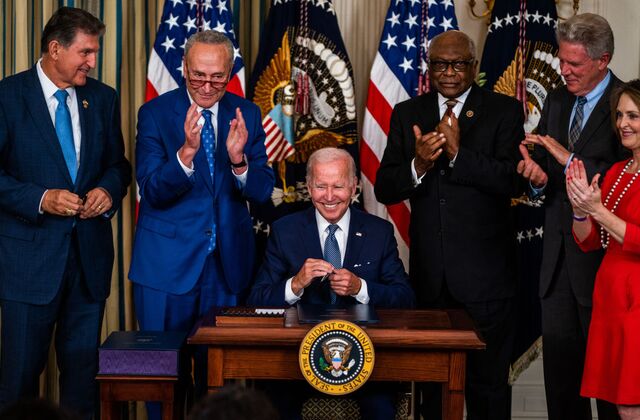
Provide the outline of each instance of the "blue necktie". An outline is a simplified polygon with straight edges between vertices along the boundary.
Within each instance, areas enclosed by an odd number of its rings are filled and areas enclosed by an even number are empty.
[[[214,172],[215,164],[215,149],[214,132],[211,119],[212,115],[211,111],[207,109],[203,109],[202,114],[205,121],[201,133],[201,141],[204,148],[208,163],[211,180],[213,184],[215,171]],[[208,248],[208,252],[211,253],[215,249],[216,241],[216,225],[215,218],[212,222],[212,226],[210,240]]]
[[[210,110],[205,109],[202,112],[205,122],[202,129],[201,134],[201,138],[202,144],[205,150],[206,155],[209,166],[209,172],[213,182],[215,162],[215,151],[214,132],[211,119],[212,115]]]
[[[339,226],[335,224],[330,224],[327,228],[329,234],[325,240],[324,247],[324,254],[323,256],[324,260],[332,264],[334,268],[342,268],[340,249],[337,241],[335,237],[335,233]],[[330,290],[330,303],[335,304],[337,300],[337,296],[333,290]]]
[[[77,163],[70,112],[66,102],[68,95],[67,90],[58,90],[54,95],[58,102],[55,113],[55,128],[58,138],[69,173],[73,183],[76,181],[77,169]]]
[[[582,123],[584,115],[584,106],[587,101],[586,97],[578,97],[578,100],[573,120],[569,130],[568,149],[571,153],[574,149],[574,145],[578,140],[580,136],[582,129]]]

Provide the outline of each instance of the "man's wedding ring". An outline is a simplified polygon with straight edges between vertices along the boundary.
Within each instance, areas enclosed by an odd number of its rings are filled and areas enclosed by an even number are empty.
[[[74,215],[74,213],[71,209],[67,208],[65,211],[66,214],[70,216],[73,215]]]

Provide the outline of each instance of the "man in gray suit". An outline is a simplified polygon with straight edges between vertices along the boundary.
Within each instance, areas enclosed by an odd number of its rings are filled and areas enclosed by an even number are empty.
[[[613,162],[621,160],[622,151],[611,125],[609,99],[611,91],[621,82],[608,68],[614,49],[613,33],[607,21],[598,15],[586,13],[575,16],[558,26],[557,33],[561,73],[567,85],[550,92],[545,103],[537,134],[527,134],[520,149],[523,159],[518,166],[518,172],[529,181],[534,196],[545,195],[545,220],[540,287],[544,356],[544,378],[549,419],[592,419],[589,399],[580,397],[580,389],[588,329],[591,317],[592,297],[595,275],[603,254],[599,252],[582,253],[572,238],[572,209],[566,194],[564,171],[574,156],[584,161],[590,179],[595,173],[604,174]],[[613,405],[598,400],[598,419],[619,418]],[[536,145],[532,159],[526,145]]]

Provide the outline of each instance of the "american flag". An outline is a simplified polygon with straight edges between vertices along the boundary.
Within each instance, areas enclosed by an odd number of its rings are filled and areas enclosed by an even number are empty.
[[[360,156],[364,205],[368,212],[393,222],[400,255],[408,269],[410,207],[408,201],[388,206],[383,205],[376,200],[373,189],[377,171],[386,146],[392,109],[396,104],[419,94],[419,87],[428,87],[426,76],[426,60],[429,40],[442,32],[458,28],[454,9],[453,0],[392,0],[387,13],[379,48],[372,66],[362,132]]]
[[[166,0],[154,45],[149,58],[146,91],[146,101],[176,88],[183,83],[184,78],[182,65],[184,50],[188,37],[201,30],[211,29],[223,33],[230,38],[234,46],[234,64],[227,90],[240,96],[244,97],[245,88],[244,65],[232,25],[232,16],[229,7],[229,0]]]

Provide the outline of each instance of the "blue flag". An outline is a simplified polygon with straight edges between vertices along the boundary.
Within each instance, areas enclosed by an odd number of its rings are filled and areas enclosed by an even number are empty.
[[[486,78],[485,87],[504,94],[518,98],[523,104],[523,110],[526,114],[525,132],[532,132],[536,129],[545,100],[549,92],[564,82],[561,80],[555,33],[557,14],[554,0],[525,1],[505,0],[495,0],[482,59],[480,76]],[[518,327],[512,360],[511,382],[541,353],[541,314],[538,293],[540,267],[542,256],[542,243],[544,219],[544,211],[539,201],[531,202],[524,196],[512,200],[517,226],[516,237],[518,244],[518,276],[519,286],[516,305],[519,309],[518,318]]]
[[[352,68],[341,36],[332,2],[328,0],[303,1],[295,0],[273,0],[262,34],[260,47],[250,82],[249,98],[261,108],[266,137],[265,144],[269,161],[272,165],[276,181],[270,204],[251,206],[259,247],[263,247],[272,222],[283,215],[311,206],[310,196],[305,183],[306,161],[313,151],[328,146],[344,148],[357,158],[357,127],[355,93]]]

